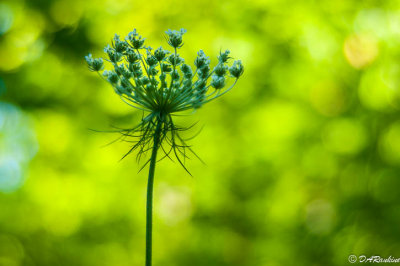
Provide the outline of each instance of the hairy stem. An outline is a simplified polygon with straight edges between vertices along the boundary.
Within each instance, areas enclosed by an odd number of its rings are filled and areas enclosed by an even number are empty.
[[[153,192],[154,176],[156,163],[157,153],[159,146],[161,132],[161,128],[162,122],[160,118],[158,118],[156,124],[157,122],[156,129],[154,135],[154,141],[150,163],[147,191],[146,219],[146,255],[145,266],[152,266],[152,220],[153,198]]]

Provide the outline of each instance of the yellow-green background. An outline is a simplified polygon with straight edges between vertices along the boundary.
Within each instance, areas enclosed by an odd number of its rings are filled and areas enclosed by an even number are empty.
[[[0,5],[0,266],[106,266],[144,265],[146,169],[138,174],[140,167],[134,156],[118,161],[131,146],[121,142],[104,147],[118,135],[92,132],[88,129],[108,130],[115,126],[134,126],[142,115],[122,103],[109,85],[87,69],[84,58],[87,53],[102,56],[102,49],[116,33],[124,36],[135,27],[147,40],[147,45],[168,47],[163,36],[166,29],[187,28],[181,54],[190,64],[200,48],[215,62],[220,49],[230,49],[234,58],[243,60],[245,72],[235,88],[222,98],[204,106],[193,116],[179,119],[184,125],[200,121],[191,134],[203,127],[202,132],[190,143],[207,165],[194,158],[186,163],[194,177],[190,177],[179,164],[165,159],[157,165],[155,184],[154,266],[206,266],[347,265],[349,254],[400,258],[400,93],[400,2],[395,0],[291,1],[286,0],[230,1],[155,1],[5,0]]]

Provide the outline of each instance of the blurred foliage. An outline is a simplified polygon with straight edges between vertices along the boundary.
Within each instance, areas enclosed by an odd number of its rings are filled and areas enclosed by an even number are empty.
[[[187,28],[183,58],[194,60],[197,50],[202,49],[215,60],[220,49],[230,49],[235,57],[243,60],[246,72],[230,95],[199,109],[194,118],[182,118],[180,122],[189,124],[198,121],[203,130],[191,143],[206,165],[194,159],[186,163],[195,177],[190,178],[178,164],[163,159],[156,170],[155,193],[154,265],[208,266],[346,265],[349,254],[400,257],[400,192],[400,91],[400,2],[395,0],[337,1],[288,0],[220,1],[154,1],[2,0],[0,7],[0,266],[61,266],[144,265],[144,256],[146,171],[137,173],[140,168],[133,156],[117,162],[130,147],[124,142],[102,147],[118,136],[112,134],[92,132],[88,129],[104,130],[132,125],[142,116],[122,103],[108,85],[88,70],[83,58],[90,50],[97,57],[115,33],[124,36],[135,27],[155,46],[167,46],[162,33],[168,29]]]

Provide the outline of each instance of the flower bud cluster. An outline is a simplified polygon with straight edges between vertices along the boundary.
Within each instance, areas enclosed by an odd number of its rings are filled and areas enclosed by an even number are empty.
[[[91,54],[87,54],[89,55],[85,56],[85,60],[87,61],[89,68],[92,71],[99,71],[103,69],[104,67],[103,63],[103,59],[99,58],[93,59]]]
[[[217,65],[211,69],[209,57],[200,49],[194,62],[193,70],[176,51],[183,46],[183,36],[187,30],[170,30],[166,31],[168,44],[173,48],[174,52],[170,52],[160,47],[153,51],[152,47],[144,47],[145,39],[134,30],[123,40],[116,34],[111,43],[104,48],[107,58],[92,58],[91,54],[85,57],[90,70],[98,72],[104,69],[105,60],[109,64],[110,68],[102,73],[103,77],[112,85],[116,93],[127,103],[136,108],[154,113],[161,113],[167,115],[176,112],[199,108],[204,104],[226,93],[234,86],[244,70],[240,60],[235,61],[231,66],[227,66],[230,59],[228,50],[219,54]],[[233,82],[229,82],[228,78],[233,78]],[[231,85],[226,88],[227,83]]]

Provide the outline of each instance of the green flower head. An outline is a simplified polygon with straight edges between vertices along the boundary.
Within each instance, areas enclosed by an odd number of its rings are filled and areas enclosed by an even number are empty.
[[[180,31],[174,30],[170,30],[166,31],[166,33],[168,37],[168,44],[173,47],[176,48],[180,48],[183,46],[182,39],[183,34],[186,33],[186,30],[182,28]]]
[[[98,72],[104,68],[104,63],[107,63],[108,69],[101,76],[110,84],[125,103],[132,107],[143,111],[145,115],[141,122],[133,128],[120,131],[123,138],[133,137],[137,139],[136,143],[124,157],[137,148],[139,157],[154,144],[154,135],[158,129],[160,136],[157,146],[162,147],[167,157],[173,151],[181,164],[181,157],[186,157],[185,149],[190,149],[185,140],[179,135],[183,129],[174,124],[173,116],[178,113],[194,111],[209,102],[222,96],[233,88],[243,73],[244,69],[240,60],[236,61],[229,67],[228,63],[231,59],[229,50],[219,54],[216,66],[211,69],[210,65],[211,61],[201,49],[195,59],[193,68],[177,53],[177,49],[183,46],[182,38],[186,29],[166,31],[168,44],[174,49],[172,53],[160,47],[153,51],[152,47],[144,47],[145,39],[134,30],[122,41],[117,34],[113,39],[111,46],[107,45],[104,50],[108,58],[103,59],[94,59],[91,54],[85,57],[90,70]],[[164,149],[164,145],[169,146],[169,149]]]

